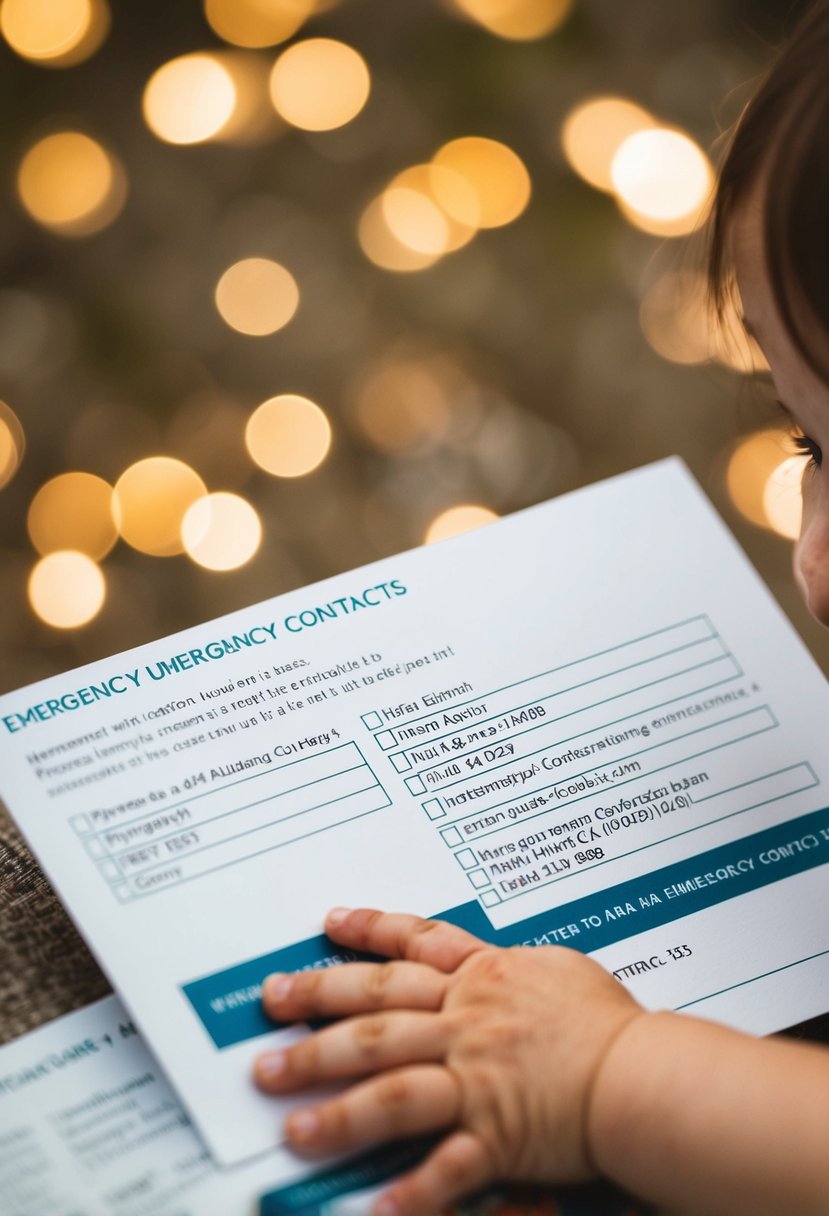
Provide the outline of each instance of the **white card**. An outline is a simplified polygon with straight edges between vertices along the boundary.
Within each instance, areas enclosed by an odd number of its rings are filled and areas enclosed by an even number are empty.
[[[255,1092],[249,1073],[255,1053],[301,1032],[270,1027],[260,1011],[260,981],[273,970],[330,965],[343,955],[319,934],[327,907],[365,904],[447,917],[501,944],[559,942],[595,955],[647,1005],[682,1008],[762,1033],[827,1009],[829,811],[825,794],[829,695],[824,677],[683,465],[669,460],[529,509],[471,534],[379,562],[0,698],[0,787],[12,813],[221,1163],[231,1163],[273,1147],[284,1106]]]
[[[282,1149],[234,1169],[218,1172],[159,1067],[142,1042],[120,1000],[114,995],[56,1020],[0,1048],[0,1214],[10,1216],[255,1216],[260,1196],[298,1170],[298,1164]]]

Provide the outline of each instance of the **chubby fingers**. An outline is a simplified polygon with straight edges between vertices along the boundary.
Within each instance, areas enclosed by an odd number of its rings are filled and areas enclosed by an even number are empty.
[[[460,1130],[449,1135],[437,1145],[421,1164],[393,1184],[380,1196],[373,1209],[374,1216],[424,1216],[446,1212],[456,1200],[474,1193],[496,1179],[491,1157],[481,1141],[468,1131]]]
[[[285,1122],[285,1133],[289,1144],[300,1152],[315,1157],[369,1146],[450,1126],[456,1123],[461,1113],[461,1093],[456,1079],[445,1067],[432,1064],[421,1064],[392,1071],[355,1085],[338,1097],[292,1112]]]
[[[447,1019],[432,1013],[400,1011],[351,1018],[310,1035],[287,1049],[265,1052],[256,1059],[254,1077],[260,1088],[271,1093],[286,1093],[346,1078],[358,1077],[407,1065],[442,1061],[446,1053],[449,1036]]]
[[[348,963],[322,969],[270,976],[265,980],[262,991],[264,1008],[268,1015],[279,1021],[295,1021],[319,1017],[340,1016],[392,1008],[408,1008],[422,1010],[436,1010],[441,1007],[448,982],[444,974],[425,964],[397,961],[384,964]]]
[[[330,911],[325,921],[326,934],[338,943],[380,955],[424,963],[446,973],[452,972],[471,954],[486,947],[484,942],[463,930],[446,922],[429,920],[406,914],[388,913],[366,908],[353,910],[338,908]]]

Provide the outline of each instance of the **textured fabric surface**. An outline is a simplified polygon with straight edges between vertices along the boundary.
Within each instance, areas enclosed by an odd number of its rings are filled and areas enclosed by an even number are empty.
[[[20,836],[0,803],[0,992],[0,1043],[4,1043],[55,1018],[104,996],[112,990]]]

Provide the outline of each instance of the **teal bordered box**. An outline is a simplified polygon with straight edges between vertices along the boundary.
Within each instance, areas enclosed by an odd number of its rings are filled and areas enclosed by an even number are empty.
[[[486,872],[482,869],[478,869],[467,873],[467,877],[474,887],[479,890],[488,886],[490,881]]]
[[[383,720],[380,714],[376,711],[371,711],[361,715],[362,722],[368,729],[374,731],[379,729],[383,724]]]

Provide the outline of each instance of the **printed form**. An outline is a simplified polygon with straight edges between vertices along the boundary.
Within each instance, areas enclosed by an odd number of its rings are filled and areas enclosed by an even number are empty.
[[[330,905],[369,905],[447,918],[496,943],[564,944],[594,955],[647,1006],[680,1008],[762,1034],[829,1009],[829,749],[829,693],[825,679],[683,464],[668,460],[527,510],[471,534],[373,564],[0,698],[0,785],[4,799],[220,1163],[231,1164],[274,1148],[285,1106],[254,1091],[249,1075],[255,1053],[304,1030],[274,1027],[261,1014],[260,985],[270,971],[335,965],[344,957],[319,931]]]
[[[259,1197],[287,1172],[296,1173],[297,1165],[279,1150],[251,1163],[219,1172],[118,998],[112,996],[55,1021],[0,1048],[0,1211],[5,1216],[253,1216],[260,1211]]]

